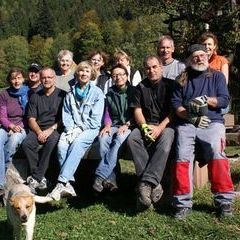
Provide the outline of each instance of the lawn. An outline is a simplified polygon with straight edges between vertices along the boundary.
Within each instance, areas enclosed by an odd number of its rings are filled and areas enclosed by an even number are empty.
[[[111,195],[107,193],[100,196],[96,196],[90,191],[86,191],[88,185],[86,182],[82,184],[84,190],[79,191],[78,197],[49,204],[41,205],[37,205],[37,218],[34,236],[34,239],[38,240],[43,239],[48,240],[52,239],[107,240],[129,240],[134,239],[145,240],[149,239],[153,240],[168,239],[240,239],[240,200],[235,200],[235,214],[232,218],[220,220],[215,215],[211,194],[208,185],[202,189],[195,190],[194,197],[194,207],[191,215],[186,221],[178,221],[171,217],[172,210],[168,202],[163,201],[153,210],[149,210],[138,215],[135,208],[135,197],[134,188],[136,183],[136,179],[132,162],[121,160],[121,165],[123,174],[120,180],[120,191]],[[0,240],[5,240],[10,239],[10,231],[7,226],[5,208],[0,208]],[[236,176],[240,171],[240,165],[237,161],[232,164],[232,172],[235,180],[237,180]]]

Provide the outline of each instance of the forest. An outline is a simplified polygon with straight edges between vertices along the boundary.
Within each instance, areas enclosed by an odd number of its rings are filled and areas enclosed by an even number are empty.
[[[56,60],[57,53],[62,49],[68,49],[74,52],[74,59],[76,63],[88,57],[89,50],[102,49],[110,55],[117,49],[121,48],[132,56],[134,66],[141,69],[144,56],[156,53],[156,43],[161,35],[166,34],[172,35],[176,44],[175,57],[184,59],[186,47],[191,43],[196,42],[201,33],[206,31],[206,26],[219,37],[219,51],[228,57],[233,67],[233,72],[239,70],[239,50],[240,35],[239,30],[239,1],[210,0],[206,1],[174,0],[90,0],[1,0],[0,5],[0,87],[5,87],[6,74],[12,66],[16,66],[27,70],[29,63],[36,62],[46,66],[57,67]]]

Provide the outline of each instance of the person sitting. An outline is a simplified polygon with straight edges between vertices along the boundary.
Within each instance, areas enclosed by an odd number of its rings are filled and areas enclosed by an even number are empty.
[[[4,193],[5,175],[8,166],[17,150],[22,142],[26,136],[26,132],[27,124],[25,117],[25,111],[28,100],[28,93],[29,89],[27,86],[23,85],[24,81],[24,74],[22,70],[18,68],[11,68],[7,76],[7,80],[10,85],[7,89],[1,91],[0,94],[0,195]]]
[[[100,132],[99,136],[101,160],[95,172],[96,177],[93,185],[93,189],[98,192],[102,192],[105,185],[107,188],[112,190],[117,189],[117,184],[115,178],[116,177],[112,178],[113,171],[118,161],[118,157],[119,149],[130,133],[131,132],[130,127],[132,125],[133,117],[129,104],[135,88],[128,83],[128,72],[126,68],[122,65],[118,64],[113,67],[111,71],[111,76],[115,83],[115,85],[110,88],[106,96],[105,104],[104,127]]]
[[[61,50],[58,54],[57,58],[59,67],[59,71],[56,72],[57,77],[56,80],[56,87],[60,89],[66,91],[64,92],[69,92],[71,88],[71,86],[75,84],[74,73],[76,65],[73,60],[73,54],[71,51],[67,50]]]
[[[136,86],[142,81],[142,77],[140,71],[137,70],[130,66],[131,62],[131,58],[125,51],[121,50],[117,50],[114,54],[114,62],[117,64],[121,64],[126,67],[126,68],[128,72],[128,80],[132,86]]]
[[[38,190],[42,190],[47,188],[47,181],[45,177],[46,172],[49,166],[50,159],[60,137],[61,117],[61,112],[63,100],[65,92],[55,87],[56,75],[53,69],[47,67],[42,69],[40,72],[40,78],[43,89],[33,94],[30,99],[28,104],[27,113],[29,128],[29,132],[22,143],[22,147],[28,161],[30,169],[30,173],[27,179],[27,183],[34,194]],[[41,147],[41,152],[38,151]]]
[[[58,152],[60,167],[60,173],[58,177],[58,182],[56,186],[49,195],[49,196],[58,201],[64,196],[76,196],[75,191],[70,182],[70,181],[74,181],[74,175],[85,153],[91,145],[98,134],[101,126],[101,122],[104,108],[104,95],[101,89],[95,86],[91,80],[96,78],[96,73],[92,65],[87,61],[83,61],[77,66],[75,74],[76,76],[76,83],[71,90],[65,97],[62,114],[63,118],[64,131],[61,135],[58,145]]]
[[[223,117],[220,110],[229,104],[229,95],[224,75],[220,71],[215,71],[209,68],[207,49],[203,44],[194,44],[189,47],[188,67],[185,72],[180,75],[173,93],[172,104],[178,119],[178,123],[176,129],[176,160],[173,167],[173,205],[175,209],[174,215],[176,219],[183,220],[191,213],[193,203],[192,199],[193,195],[193,186],[192,182],[193,176],[193,162],[195,158],[195,147],[197,143],[201,148],[204,161],[200,161],[201,166],[208,164],[209,179],[211,183],[211,190],[214,195],[214,202],[218,217],[227,217],[232,215],[233,185],[230,174],[230,169],[229,162],[225,154],[225,129]]]
[[[171,125],[171,105],[170,105],[173,81],[170,81],[162,77],[162,64],[160,59],[156,56],[149,56],[145,58],[144,66],[147,76],[136,88],[136,93],[130,107],[134,108],[134,117],[138,127],[134,129],[129,136],[127,142],[132,154],[138,179],[137,194],[137,207],[140,211],[149,208],[154,204],[159,201],[163,193],[161,182],[174,138],[174,129]]]

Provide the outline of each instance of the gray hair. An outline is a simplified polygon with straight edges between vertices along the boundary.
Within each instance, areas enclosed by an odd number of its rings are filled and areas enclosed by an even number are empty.
[[[67,55],[70,56],[70,57],[73,62],[73,52],[72,52],[68,50],[62,50],[58,53],[57,58],[59,63],[60,61],[62,58],[62,57]]]

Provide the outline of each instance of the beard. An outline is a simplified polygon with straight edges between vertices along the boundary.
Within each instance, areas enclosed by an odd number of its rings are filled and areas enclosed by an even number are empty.
[[[193,63],[190,65],[193,70],[201,72],[206,71],[208,68],[208,64],[204,63],[205,62],[202,62],[198,63]]]

